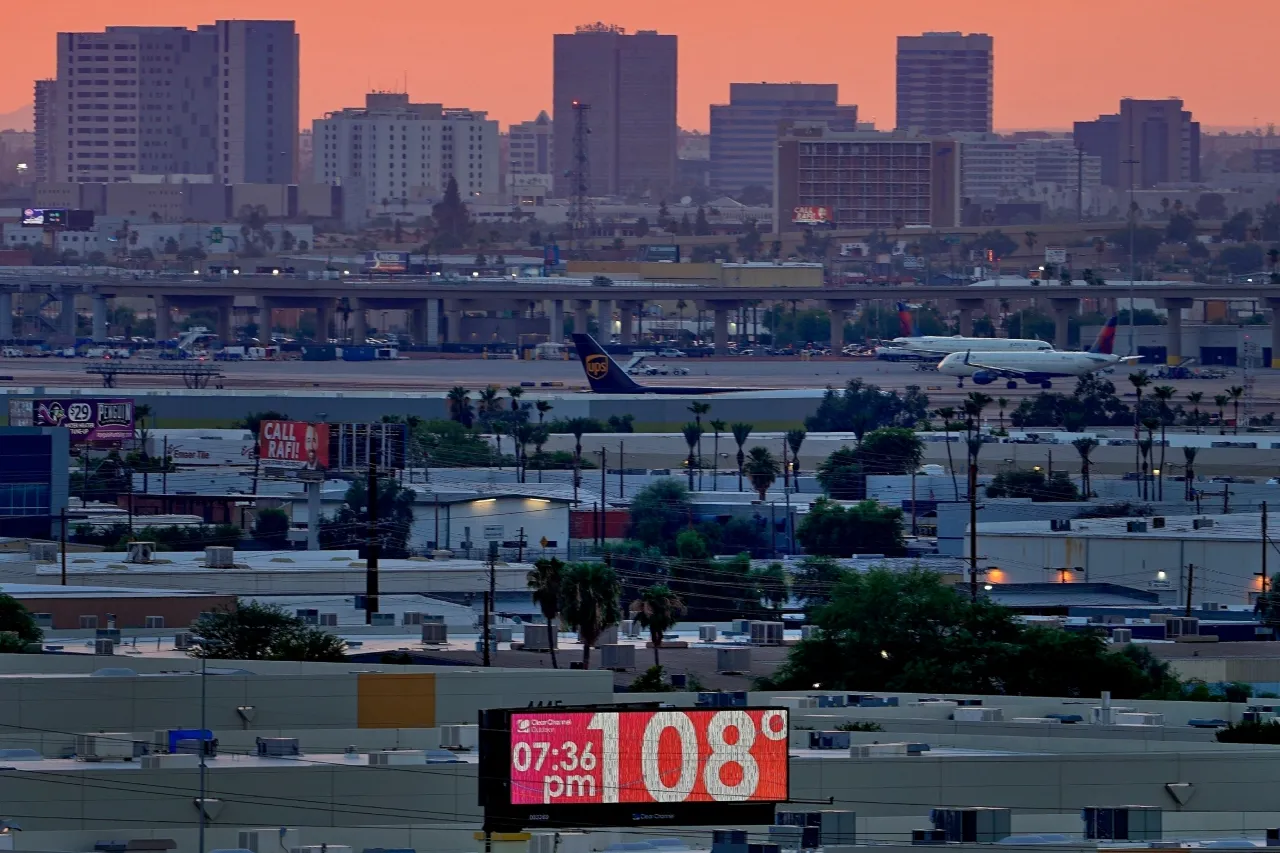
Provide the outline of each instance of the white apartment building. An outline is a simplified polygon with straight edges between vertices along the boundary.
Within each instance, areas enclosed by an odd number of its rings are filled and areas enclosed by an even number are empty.
[[[455,178],[464,200],[500,193],[499,123],[488,119],[486,112],[444,107],[440,104],[411,104],[406,93],[370,93],[363,108],[348,108],[314,121],[312,138],[315,182],[339,185],[347,179],[362,178],[367,188],[367,209],[380,208],[385,204],[438,198],[445,191],[450,177]]]
[[[518,203],[548,196],[553,184],[553,123],[546,111],[541,111],[536,119],[509,126],[507,160],[507,192],[513,202]]]
[[[177,27],[109,27],[103,32],[58,33],[57,79],[37,93],[36,136],[48,146],[43,154],[48,181],[55,183],[108,183],[128,181],[133,174],[211,174],[224,183],[292,183],[296,178],[298,110],[298,41],[292,21],[222,21],[193,30]]]
[[[957,134],[961,142],[962,197],[971,203],[984,204],[1012,201],[1045,200],[1046,188],[1075,193],[1081,171],[1086,194],[1095,189],[1101,184],[1101,158],[1089,155],[1080,156],[1071,139],[1063,138],[1019,140],[1009,139],[996,134]]]

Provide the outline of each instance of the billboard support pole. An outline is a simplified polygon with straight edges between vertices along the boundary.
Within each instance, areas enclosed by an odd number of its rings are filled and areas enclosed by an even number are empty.
[[[311,481],[306,483],[307,491],[308,521],[307,530],[307,551],[319,551],[319,522],[321,510],[321,483],[317,481]]]
[[[379,611],[378,600],[379,581],[378,574],[378,555],[379,547],[377,531],[377,465],[370,460],[368,471],[368,522],[366,593],[366,624],[372,624],[372,615]]]

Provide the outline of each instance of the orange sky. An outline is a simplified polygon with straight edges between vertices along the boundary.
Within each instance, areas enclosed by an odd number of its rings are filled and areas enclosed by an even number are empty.
[[[807,0],[795,4],[757,0],[645,0],[635,3],[568,0],[449,2],[385,0],[364,4],[341,0],[240,0],[157,2],[153,0],[60,0],[25,4],[5,15],[0,37],[5,71],[0,77],[0,115],[31,103],[31,79],[54,74],[56,31],[100,29],[108,24],[191,25],[219,18],[295,18],[302,36],[302,125],[326,111],[360,103],[367,88],[401,89],[406,75],[414,99],[487,110],[504,124],[532,117],[550,105],[552,34],[601,18],[629,29],[655,29],[680,36],[680,124],[686,128],[707,129],[709,103],[726,101],[730,81],[839,82],[843,101],[859,104],[861,117],[888,128],[893,122],[895,35],[948,29],[991,33],[996,43],[996,128],[1059,127],[1115,109],[1118,98],[1181,96],[1203,125],[1252,125],[1280,118],[1280,93],[1274,59],[1280,0],[1236,0],[1227,4],[1197,0],[925,0]]]

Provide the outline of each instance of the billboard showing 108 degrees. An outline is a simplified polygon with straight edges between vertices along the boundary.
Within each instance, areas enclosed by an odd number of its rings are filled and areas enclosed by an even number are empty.
[[[518,805],[660,804],[693,803],[758,803],[786,801],[788,794],[788,721],[786,709],[561,712],[550,710],[511,714],[511,804]]]

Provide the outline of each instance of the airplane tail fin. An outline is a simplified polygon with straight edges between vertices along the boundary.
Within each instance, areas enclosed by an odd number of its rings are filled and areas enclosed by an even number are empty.
[[[1113,315],[1101,329],[1095,342],[1089,351],[1094,353],[1105,354],[1109,355],[1113,354],[1118,322],[1118,317]]]
[[[628,376],[606,352],[594,338],[587,334],[573,334],[573,341],[592,391],[598,393],[641,393],[644,389]]]
[[[911,337],[915,336],[915,332],[913,320],[908,305],[902,301],[896,304],[900,325],[900,334],[904,337]]]

